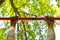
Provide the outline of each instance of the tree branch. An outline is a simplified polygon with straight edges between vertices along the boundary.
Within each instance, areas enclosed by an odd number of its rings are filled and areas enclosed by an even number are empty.
[[[11,6],[13,7],[14,11],[14,13],[15,11],[17,15],[18,14],[20,16],[19,12],[17,10],[19,9],[15,7],[13,1],[14,0],[10,0]]]
[[[27,13],[24,11],[19,11],[21,12],[32,16],[39,17],[41,16],[35,14]]]
[[[5,0],[0,0],[0,5],[2,5]]]
[[[15,7],[13,1],[14,0],[10,0],[11,6],[13,7],[14,11],[14,12],[18,12],[16,13],[17,15],[18,13],[19,17],[21,17],[19,13],[17,10],[18,8]],[[25,33],[25,40],[27,40],[27,37],[25,25],[23,21],[22,21]]]

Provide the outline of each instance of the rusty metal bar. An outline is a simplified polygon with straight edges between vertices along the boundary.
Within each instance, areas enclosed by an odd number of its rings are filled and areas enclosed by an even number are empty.
[[[44,20],[44,18],[42,17],[40,18],[19,18],[19,20]],[[0,20],[12,20],[14,18],[7,18],[3,17],[5,18],[0,17]],[[53,18],[53,20],[60,20],[60,18]]]

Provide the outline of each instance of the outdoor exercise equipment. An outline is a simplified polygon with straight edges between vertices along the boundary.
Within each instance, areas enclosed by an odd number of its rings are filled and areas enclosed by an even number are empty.
[[[19,18],[19,20],[44,20],[44,18],[42,17],[38,18]],[[15,18],[7,17],[0,17],[0,20],[13,20]],[[51,20],[60,20],[60,18],[54,18]]]

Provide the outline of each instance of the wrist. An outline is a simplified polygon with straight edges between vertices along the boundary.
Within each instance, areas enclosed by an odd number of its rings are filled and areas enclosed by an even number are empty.
[[[54,26],[52,25],[48,25],[49,28]]]
[[[15,27],[17,25],[15,24],[10,25]]]
[[[53,23],[49,23],[48,26],[53,26],[54,24],[55,23],[51,24]]]
[[[10,27],[14,28],[15,30],[15,26],[11,25]]]

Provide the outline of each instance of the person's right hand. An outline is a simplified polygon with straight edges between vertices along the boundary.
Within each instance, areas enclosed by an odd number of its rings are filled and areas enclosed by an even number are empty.
[[[45,21],[46,21],[48,25],[52,25],[52,27],[54,23],[54,19],[53,18],[55,17],[47,16],[45,17]]]

